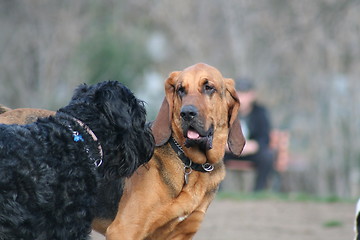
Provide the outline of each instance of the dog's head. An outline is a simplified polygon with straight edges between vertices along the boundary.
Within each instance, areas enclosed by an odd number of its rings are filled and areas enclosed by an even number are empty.
[[[120,82],[114,81],[108,81],[89,86],[85,84],[79,86],[76,90],[68,106],[60,110],[65,112],[84,122],[96,135],[103,149],[104,155],[104,159],[103,164],[99,167],[99,171],[109,178],[122,176],[123,177],[130,176],[141,164],[145,163],[151,158],[154,148],[154,140],[150,128],[146,124],[146,111],[143,102],[136,98],[132,92]]]
[[[227,141],[230,150],[236,155],[240,155],[245,142],[237,116],[240,105],[232,79],[224,78],[218,70],[206,64],[199,63],[188,68],[182,71],[172,72],[165,83],[165,92],[166,96],[158,115],[153,124],[152,128],[157,146],[165,144],[172,134],[180,144],[188,148],[189,156],[196,152],[205,152],[208,159],[221,159],[224,153],[226,142]]]

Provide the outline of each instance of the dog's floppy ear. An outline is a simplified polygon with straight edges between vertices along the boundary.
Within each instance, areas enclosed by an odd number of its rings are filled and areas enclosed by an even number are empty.
[[[171,123],[172,119],[173,101],[175,86],[176,78],[180,72],[172,72],[168,78],[165,82],[165,93],[166,95],[156,118],[151,127],[152,131],[155,141],[156,146],[162,146],[167,142],[171,135]]]
[[[229,123],[228,146],[230,151],[234,154],[238,156],[240,155],[242,151],[245,144],[245,139],[242,132],[240,122],[238,118],[238,113],[240,106],[240,102],[237,95],[234,85],[234,81],[230,78],[226,78],[225,80],[226,88],[226,94],[228,105],[228,115]]]
[[[171,132],[170,116],[168,115],[170,114],[169,105],[166,98],[165,97],[156,118],[152,124],[151,128],[155,141],[155,145],[157,146],[161,146],[165,144],[168,140],[170,138]]]

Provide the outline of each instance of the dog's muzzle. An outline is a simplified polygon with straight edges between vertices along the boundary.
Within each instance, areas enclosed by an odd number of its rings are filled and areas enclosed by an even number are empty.
[[[208,130],[204,130],[204,124],[200,119],[198,110],[195,106],[191,105],[187,105],[182,107],[180,114],[182,121],[182,126],[184,137],[186,138],[185,145],[187,147],[199,146],[201,149],[206,150],[212,149],[213,138],[214,128],[212,124]]]

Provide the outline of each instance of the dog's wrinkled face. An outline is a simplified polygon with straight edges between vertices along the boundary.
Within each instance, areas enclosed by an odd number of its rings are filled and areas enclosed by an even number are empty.
[[[186,147],[198,147],[204,151],[211,149],[213,145],[214,132],[228,127],[228,106],[226,96],[226,83],[219,71],[209,66],[203,64],[199,64],[186,69],[184,71],[172,73],[171,77],[168,79],[167,84],[173,86],[173,116],[174,120],[173,131],[182,134]],[[231,101],[234,101],[231,96]]]
[[[150,128],[146,124],[146,111],[143,102],[136,98],[130,90],[118,81],[108,81],[95,84],[90,86],[85,84],[79,86],[76,90],[68,106],[64,108],[65,112],[73,111],[72,115],[82,121],[90,127],[97,137],[104,150],[106,160],[99,170],[104,172],[105,175],[114,177],[119,176],[130,176],[136,169],[140,165],[146,162],[151,158],[154,148],[154,140]]]
[[[212,153],[216,152],[216,158],[221,159],[224,151],[227,139],[230,149],[236,154],[240,154],[244,141],[239,123],[237,119],[238,110],[240,105],[234,86],[234,82],[232,79],[224,78],[216,68],[200,63],[187,68],[184,71],[172,72],[165,83],[165,89],[166,97],[157,118],[154,123],[153,130],[157,145],[165,144],[164,143],[171,133],[177,140],[186,147],[204,152],[210,151],[211,149],[216,148]],[[166,130],[166,121],[170,122],[169,130]],[[161,131],[157,131],[160,126],[162,126]]]
[[[219,85],[219,81],[213,81],[217,76],[208,71],[203,71],[201,68],[199,72],[195,69],[191,71],[185,71],[177,76],[177,77],[173,83],[175,93],[173,98],[174,104],[174,113],[173,117],[177,120],[177,124],[173,127],[175,132],[181,130],[182,134],[185,139],[185,147],[195,147],[197,146],[203,150],[207,150],[212,148],[214,131],[214,125],[223,124],[216,121],[222,118],[207,117],[210,115],[214,115],[217,111],[220,115],[223,111],[222,107],[214,103],[219,101],[224,93],[223,86]]]

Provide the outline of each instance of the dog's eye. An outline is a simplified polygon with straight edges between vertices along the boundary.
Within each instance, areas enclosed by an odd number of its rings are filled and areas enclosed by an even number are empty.
[[[177,90],[177,94],[181,97],[185,95],[186,93],[185,88],[183,87],[179,87]]]
[[[205,83],[203,87],[203,89],[204,93],[210,95],[216,91],[216,89],[212,86],[208,84],[210,83]]]

